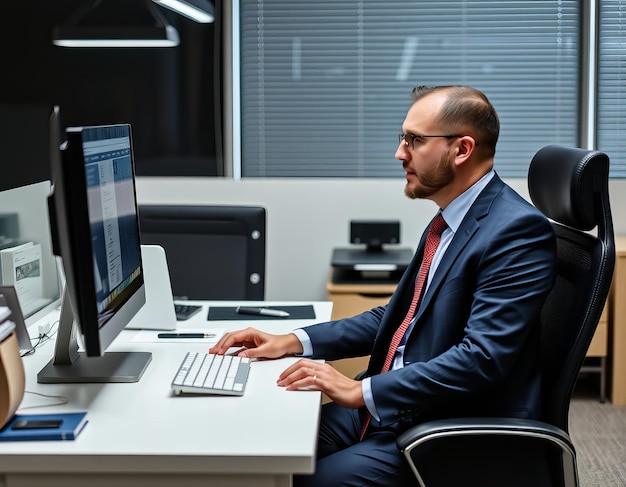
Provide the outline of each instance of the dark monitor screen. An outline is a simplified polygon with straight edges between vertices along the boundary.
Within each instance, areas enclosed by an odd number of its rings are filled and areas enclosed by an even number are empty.
[[[52,105],[46,104],[15,104],[0,104],[0,145],[2,149],[2,162],[5,169],[0,180],[0,191],[24,186],[44,181],[50,180],[50,167],[48,146],[49,128],[49,117]]]
[[[149,354],[105,353],[107,348],[144,304],[145,298],[137,213],[131,132],[130,125],[121,125],[68,128],[58,154],[51,155],[53,187],[49,202],[53,247],[55,254],[61,257],[66,280],[66,287],[55,359],[38,375],[39,382],[121,382],[138,380],[149,360]],[[64,364],[59,364],[61,354],[73,355],[75,345],[72,338],[72,328],[75,324],[81,333],[86,353],[77,355]]]
[[[247,300],[264,300],[266,211],[264,207],[250,206],[222,206],[140,205],[139,210],[141,239],[143,244],[159,244],[165,249],[169,268],[173,294],[176,299]]]

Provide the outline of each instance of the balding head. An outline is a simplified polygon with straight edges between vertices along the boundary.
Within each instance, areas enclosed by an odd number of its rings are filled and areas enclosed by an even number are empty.
[[[444,95],[445,99],[438,115],[438,121],[445,133],[466,134],[472,136],[476,142],[477,149],[484,158],[494,158],[496,146],[499,135],[500,125],[498,116],[494,108],[486,96],[478,90],[472,87],[451,85],[453,86],[439,86],[435,87],[419,86],[413,89],[411,97],[414,102],[433,94]]]

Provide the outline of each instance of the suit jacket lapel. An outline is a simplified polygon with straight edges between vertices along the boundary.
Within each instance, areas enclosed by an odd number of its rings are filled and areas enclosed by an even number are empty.
[[[492,204],[495,198],[504,185],[501,179],[496,174],[494,177],[480,194],[468,211],[444,255],[428,288],[426,293],[423,297],[416,312],[418,319],[428,307],[431,300],[436,291],[443,283],[451,267],[452,267],[462,251],[478,230],[480,226],[480,220],[487,215]]]
[[[480,219],[487,215],[496,196],[501,190],[504,184],[496,174],[478,197],[464,218],[438,267],[434,277],[416,312],[418,319],[427,310],[435,292],[443,283],[450,269],[462,251],[480,227]],[[416,252],[399,283],[390,301],[380,326],[375,346],[372,353],[368,369],[368,375],[379,372],[382,367],[392,335],[401,323],[409,307],[413,294],[416,277],[422,260],[427,232],[426,228],[421,238]]]

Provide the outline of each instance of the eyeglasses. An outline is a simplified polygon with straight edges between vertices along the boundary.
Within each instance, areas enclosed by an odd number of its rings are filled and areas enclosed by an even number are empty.
[[[401,133],[398,135],[399,143],[404,142],[407,147],[409,146],[409,137],[411,141],[410,145],[412,150],[415,148],[415,142],[418,141],[423,142],[423,139],[430,138],[442,138],[451,139],[461,137],[464,135],[418,135],[407,133]]]

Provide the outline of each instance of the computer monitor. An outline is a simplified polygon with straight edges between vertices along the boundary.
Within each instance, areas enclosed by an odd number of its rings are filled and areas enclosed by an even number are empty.
[[[50,234],[48,210],[46,201],[51,189],[51,181],[43,181],[28,185],[0,191],[0,250],[9,249],[29,242],[39,249],[35,254],[35,261],[40,272],[36,276],[18,281],[11,279],[7,280],[5,275],[0,276],[1,284],[15,286],[26,325],[29,328],[42,320],[61,305],[61,286],[58,259],[52,252]],[[0,155],[0,164],[4,167],[12,167],[12,161]],[[10,267],[3,267],[7,272]]]
[[[48,212],[46,198],[50,191],[50,129],[49,124],[51,105],[47,103],[31,104],[16,103],[10,104],[0,103],[0,164],[4,169],[0,178],[0,250],[8,250],[29,242],[33,244],[32,252],[28,253],[29,260],[39,272],[36,276],[30,274],[29,279],[6,278],[9,266],[2,266],[4,271],[0,277],[2,284],[15,286],[27,328],[41,320],[61,304],[61,291],[57,261],[51,249]],[[27,258],[26,253],[19,258]]]
[[[116,125],[66,128],[64,141],[51,155],[52,192],[48,198],[53,249],[54,253],[61,257],[66,282],[54,358],[38,373],[38,383],[88,382],[133,382],[139,380],[152,357],[149,352],[104,352],[145,302],[145,295],[137,213],[131,128],[126,124]],[[53,127],[60,123],[57,110],[51,117],[51,135],[59,132]],[[82,336],[85,352],[78,352],[77,332]]]
[[[11,167],[11,170],[4,170],[0,179],[0,191],[26,186],[36,183],[50,180],[50,170],[48,144],[49,117],[52,104],[42,103],[14,103],[8,104],[0,101],[0,146],[2,150],[3,167]]]
[[[214,205],[139,205],[139,211],[141,239],[143,244],[156,244],[162,246],[166,252],[174,299],[244,300],[263,300],[265,293],[266,241],[266,209],[260,206]]]

